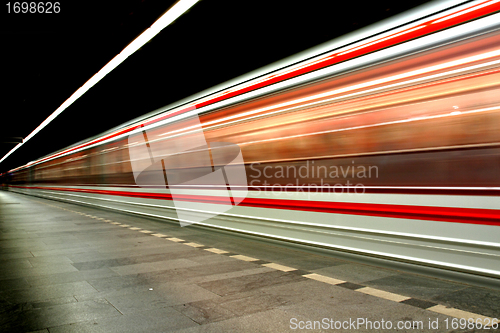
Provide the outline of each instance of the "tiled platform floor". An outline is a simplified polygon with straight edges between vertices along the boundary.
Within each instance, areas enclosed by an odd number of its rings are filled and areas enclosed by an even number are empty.
[[[334,257],[229,234],[188,227],[143,218],[0,191],[0,332],[294,332],[301,331],[297,326],[331,318],[335,321],[356,321],[359,317],[374,322],[389,321],[395,326],[400,321],[406,323],[423,322],[424,328],[405,328],[393,331],[431,332],[474,331],[474,329],[453,329],[451,325],[453,318],[427,309],[441,305],[490,317],[500,317],[500,291],[421,276],[343,260]],[[303,330],[309,332],[356,331],[382,331],[363,326],[337,330],[323,324],[323,328]],[[390,292],[377,296],[369,295],[373,290]],[[318,277],[330,279],[326,283],[314,280]],[[438,328],[429,327],[429,323],[437,320]]]

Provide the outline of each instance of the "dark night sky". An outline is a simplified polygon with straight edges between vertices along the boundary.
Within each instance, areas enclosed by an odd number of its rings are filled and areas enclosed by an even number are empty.
[[[268,0],[264,1],[202,0],[97,84],[42,131],[0,165],[0,173],[100,133],[134,118],[223,82],[365,26],[427,2],[422,0],[370,1],[310,1]],[[3,2],[0,19],[0,35],[2,39],[2,101],[0,142],[7,141],[9,137],[25,137],[84,83],[170,7],[175,1],[131,0],[107,1],[69,1],[61,1],[61,12],[57,14],[7,14],[7,0]],[[14,144],[0,143],[0,158],[12,148]]]

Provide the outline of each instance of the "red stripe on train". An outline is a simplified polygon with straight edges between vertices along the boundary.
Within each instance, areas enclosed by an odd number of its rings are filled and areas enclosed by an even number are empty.
[[[275,199],[245,198],[238,206],[244,206],[262,208],[306,211],[328,213],[371,216],[452,222],[489,225],[500,225],[500,210],[490,209],[464,208],[439,207],[384,204],[352,203],[299,200]],[[87,193],[131,197],[164,200],[173,200],[172,194],[158,193],[100,190],[50,187],[32,187],[10,186],[18,188]],[[227,197],[192,195],[176,195],[174,199],[183,201],[218,204],[227,204]]]

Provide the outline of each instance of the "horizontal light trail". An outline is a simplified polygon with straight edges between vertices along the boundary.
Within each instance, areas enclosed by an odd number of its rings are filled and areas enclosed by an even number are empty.
[[[468,67],[401,82],[339,96],[306,104],[301,103],[364,88],[402,79],[448,68],[494,57],[500,56],[500,49],[494,51],[425,68],[359,84],[343,88],[274,105],[208,122],[203,123],[203,129],[198,129],[191,131],[187,131],[190,129],[200,127],[196,125],[165,133],[158,136],[163,136],[175,133],[182,132],[162,139],[170,139],[182,135],[191,134],[196,132],[209,130],[223,125],[224,126],[235,124],[242,121],[246,121],[281,113],[289,112],[296,108],[311,107],[328,102],[333,102],[340,99],[350,98],[367,93],[372,93],[402,86],[458,74],[491,66],[500,64],[500,60],[493,61]],[[311,133],[293,136],[241,143],[242,144],[249,144],[259,142],[280,140],[281,139],[298,137],[316,134],[328,133],[333,131],[324,131],[326,132]],[[221,125],[207,126],[230,120],[236,118],[243,118],[228,122]],[[280,110],[266,113],[262,115],[254,115],[279,108]],[[430,117],[420,117],[410,121],[417,120],[430,119]],[[280,109],[294,104],[300,104],[294,107],[285,109]],[[407,119],[391,123],[407,122],[411,120]],[[368,126],[375,126],[386,125],[390,123],[383,123]],[[335,131],[351,130],[353,128],[334,130]],[[450,115],[457,115],[462,113],[457,111]],[[149,141],[152,142],[159,141],[159,139]]]

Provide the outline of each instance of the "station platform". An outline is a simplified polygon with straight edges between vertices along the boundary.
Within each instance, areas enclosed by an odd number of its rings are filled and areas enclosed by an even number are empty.
[[[436,278],[349,260],[331,253],[194,226],[181,227],[177,224],[83,206],[0,191],[0,332],[164,332],[368,332],[389,330],[404,332],[454,332],[495,331],[500,315],[500,290],[457,281]]]

